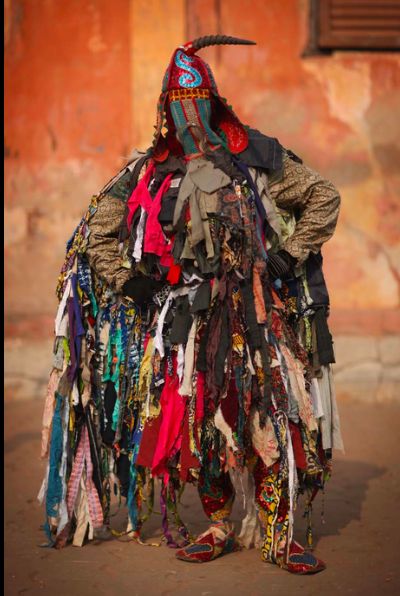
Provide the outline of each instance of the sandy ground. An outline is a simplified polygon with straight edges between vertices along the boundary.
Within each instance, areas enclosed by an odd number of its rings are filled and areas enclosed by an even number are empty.
[[[91,543],[81,548],[70,546],[60,551],[39,547],[45,541],[40,526],[44,520],[44,512],[37,502],[36,497],[46,465],[39,457],[41,402],[34,400],[5,403],[5,592],[7,596],[24,594],[31,595],[74,596],[86,595],[175,596],[187,595],[194,596],[259,596],[268,594],[317,596],[344,595],[400,595],[399,551],[400,521],[399,508],[400,494],[399,436],[400,403],[367,404],[339,399],[346,454],[336,454],[334,472],[325,495],[325,525],[320,522],[321,494],[315,509],[315,553],[327,563],[327,570],[314,576],[294,576],[276,567],[262,562],[258,551],[254,549],[231,554],[204,565],[194,565],[175,560],[174,551],[165,546],[149,547],[117,539],[110,542],[97,544]],[[208,526],[195,491],[189,487],[183,496],[182,514],[192,532],[201,532]],[[155,542],[160,538],[159,517],[155,514],[145,528],[145,539]],[[120,510],[113,519],[115,529],[123,529],[126,520],[125,511]],[[304,527],[300,507],[295,537],[303,542]],[[237,522],[241,515],[240,502],[238,498],[234,517]]]

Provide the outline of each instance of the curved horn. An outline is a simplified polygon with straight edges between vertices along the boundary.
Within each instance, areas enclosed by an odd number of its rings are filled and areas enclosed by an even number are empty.
[[[184,45],[185,52],[190,54],[202,48],[215,45],[256,45],[256,42],[250,40],[242,39],[230,36],[222,35],[211,35],[198,38],[189,43]]]

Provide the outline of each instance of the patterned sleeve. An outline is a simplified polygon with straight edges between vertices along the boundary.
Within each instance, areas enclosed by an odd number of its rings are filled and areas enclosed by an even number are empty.
[[[123,266],[123,260],[119,250],[119,231],[125,212],[125,203],[119,198],[114,197],[109,194],[105,194],[98,199],[98,204],[96,212],[92,215],[89,221],[89,229],[90,231],[86,253],[90,264],[98,276],[102,279],[116,292],[121,292],[123,284],[130,276],[129,270]]]
[[[317,173],[302,164],[295,161],[285,154],[283,162],[283,177],[279,180],[270,182],[270,193],[278,208],[295,211],[297,220],[295,231],[286,241],[283,247],[288,252],[301,264],[306,260],[310,252],[317,253],[325,242],[330,239],[334,232],[339,214],[340,202],[340,196],[333,184],[323,178]]]

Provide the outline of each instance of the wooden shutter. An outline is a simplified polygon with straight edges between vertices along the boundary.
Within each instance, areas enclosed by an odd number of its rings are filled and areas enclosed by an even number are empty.
[[[321,0],[317,4],[319,11],[318,46],[323,49],[359,49],[400,49],[400,0]]]

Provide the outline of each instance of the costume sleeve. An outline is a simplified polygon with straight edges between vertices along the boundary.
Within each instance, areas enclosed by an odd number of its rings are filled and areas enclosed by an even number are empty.
[[[130,269],[123,265],[123,258],[119,250],[120,230],[126,216],[126,203],[132,191],[132,180],[140,179],[146,166],[147,154],[136,150],[134,151],[131,161],[103,187],[98,196],[97,208],[89,220],[89,235],[86,253],[89,263],[99,277],[105,281],[114,291],[121,293],[123,285],[131,276]]]
[[[125,212],[125,204],[121,199],[113,197],[109,194],[105,194],[98,199],[98,204],[97,209],[89,220],[89,229],[90,231],[86,253],[90,265],[99,277],[105,281],[111,288],[117,292],[121,292],[123,284],[130,278],[130,270],[123,266],[123,260],[119,250],[119,231]]]
[[[331,238],[334,232],[338,218],[340,203],[340,196],[333,184],[323,178],[317,173],[302,164],[294,161],[286,153],[283,160],[283,177],[279,180],[270,182],[270,193],[278,208],[295,211],[297,221],[294,233],[287,239],[283,247],[291,255],[301,264],[306,260],[310,252],[318,253],[324,243]]]

